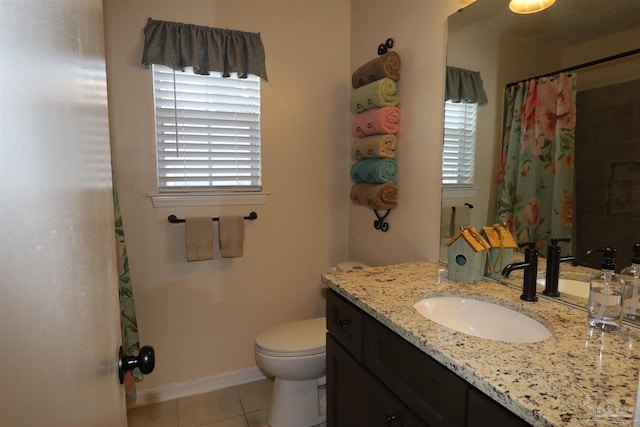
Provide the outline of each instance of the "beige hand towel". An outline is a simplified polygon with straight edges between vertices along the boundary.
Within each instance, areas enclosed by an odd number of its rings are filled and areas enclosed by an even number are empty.
[[[243,253],[244,229],[244,217],[240,216],[224,216],[219,218],[219,242],[222,256],[225,258],[242,257]]]
[[[186,245],[187,261],[193,261],[208,260],[213,258],[213,227],[211,217],[198,217],[194,218],[185,218],[185,241]]]

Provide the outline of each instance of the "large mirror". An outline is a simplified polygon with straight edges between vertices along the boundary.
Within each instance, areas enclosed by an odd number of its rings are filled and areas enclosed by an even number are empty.
[[[476,0],[448,18],[447,65],[480,72],[489,103],[478,107],[477,118],[474,183],[472,189],[442,190],[443,224],[451,207],[474,206],[467,212],[468,223],[478,229],[495,223],[499,164],[503,128],[504,92],[508,84],[586,64],[591,64],[574,70],[577,80],[573,229],[572,241],[568,250],[575,255],[585,277],[594,272],[587,267],[598,269],[601,259],[593,255],[587,256],[585,251],[609,246],[617,248],[618,270],[630,263],[633,244],[640,241],[640,53],[627,54],[640,50],[640,0],[560,0],[544,11],[528,15],[516,15],[508,9],[508,0]],[[562,264],[561,271],[575,270],[573,266]],[[446,260],[446,247],[441,246],[441,259]],[[443,230],[441,236],[443,244],[449,238]],[[613,56],[622,57],[601,62]]]

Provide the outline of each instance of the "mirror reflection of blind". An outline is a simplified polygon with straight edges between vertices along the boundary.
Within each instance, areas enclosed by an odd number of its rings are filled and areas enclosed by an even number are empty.
[[[445,101],[443,154],[442,163],[442,184],[451,187],[471,187],[473,183],[476,127],[477,109],[477,103],[456,103]]]

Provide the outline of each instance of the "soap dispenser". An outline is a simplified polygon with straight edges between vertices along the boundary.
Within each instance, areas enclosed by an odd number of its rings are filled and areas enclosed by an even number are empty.
[[[623,317],[632,320],[640,319],[640,303],[639,299],[640,288],[640,243],[635,243],[633,247],[631,265],[621,270],[620,274],[625,282],[625,292],[623,304]]]
[[[607,247],[602,250],[595,250],[589,251],[586,253],[603,252],[602,271],[593,275],[590,281],[590,288],[588,314],[588,325],[607,331],[618,330],[621,324],[622,302],[625,285],[624,281],[614,271],[616,267],[615,260],[616,249]]]

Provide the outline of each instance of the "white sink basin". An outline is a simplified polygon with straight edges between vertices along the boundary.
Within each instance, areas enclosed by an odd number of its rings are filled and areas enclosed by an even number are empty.
[[[558,289],[561,293],[565,293],[571,295],[587,299],[589,298],[589,284],[588,282],[570,279],[560,278],[558,284]],[[545,279],[541,279],[537,281],[538,285],[544,287],[546,281]]]
[[[487,339],[515,343],[526,343],[542,341],[552,336],[551,332],[543,325],[537,321],[521,313],[497,304],[470,298],[454,296],[436,296],[422,299],[414,304],[414,308],[422,315],[428,319],[454,330],[470,335]]]

